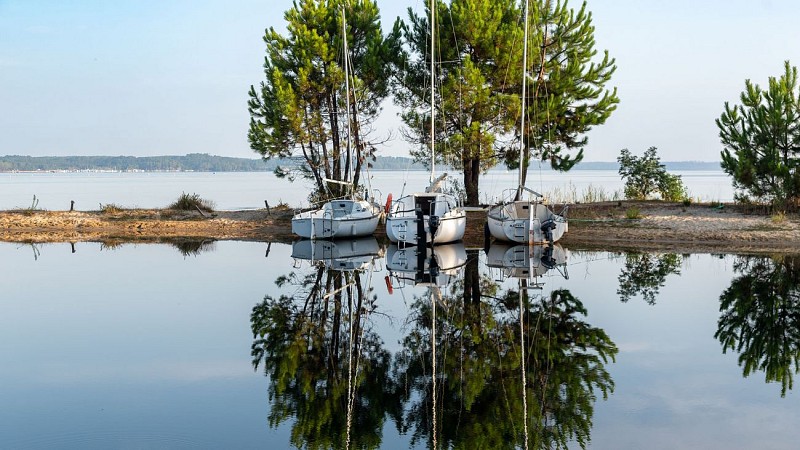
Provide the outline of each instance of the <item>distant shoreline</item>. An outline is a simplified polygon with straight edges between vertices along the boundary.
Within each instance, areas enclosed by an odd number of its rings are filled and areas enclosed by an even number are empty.
[[[273,159],[269,160],[245,158],[224,157],[205,154],[189,154],[182,156],[171,155],[142,157],[128,156],[32,156],[12,155],[0,156],[0,173],[172,173],[197,172],[201,173],[222,172],[272,172],[279,167],[296,167],[300,163],[300,159]],[[406,157],[382,156],[372,163],[371,171],[428,171],[424,165]],[[694,161],[672,161],[663,163],[668,171],[721,171],[720,162]],[[618,162],[604,161],[586,161],[576,165],[572,170],[618,170]],[[507,170],[501,164],[493,170]],[[547,171],[552,170],[544,164],[541,169]]]

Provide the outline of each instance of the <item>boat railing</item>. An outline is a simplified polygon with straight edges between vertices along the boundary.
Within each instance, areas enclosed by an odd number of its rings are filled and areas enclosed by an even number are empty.
[[[567,216],[569,208],[569,205],[565,204],[564,204],[562,209],[554,220],[560,222],[566,222],[567,220]]]
[[[436,206],[440,204],[445,204],[445,213],[450,210],[454,209],[458,205],[453,205],[446,199],[442,199],[440,200],[434,200],[430,202],[428,214],[431,216],[435,216]],[[443,215],[445,214],[440,214]]]
[[[400,205],[404,204],[403,200],[412,197],[412,195],[407,195],[392,201],[392,204],[389,206],[391,211],[387,211],[387,214],[391,213],[392,214],[410,213],[415,211],[415,208],[410,209],[396,210],[395,205]]]
[[[510,188],[502,191],[499,203],[503,204],[512,203],[515,201],[517,193],[520,190],[517,188]],[[545,198],[543,194],[526,187],[522,187],[522,191],[529,193],[528,201],[532,203],[543,203]]]

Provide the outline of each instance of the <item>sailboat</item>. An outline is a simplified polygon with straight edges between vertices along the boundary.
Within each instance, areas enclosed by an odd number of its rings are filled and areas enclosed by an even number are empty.
[[[366,199],[358,198],[355,191],[356,187],[351,183],[334,180],[325,179],[326,182],[345,185],[350,192],[349,198],[344,198],[328,201],[318,208],[298,213],[292,217],[292,232],[300,237],[312,239],[323,239],[348,238],[373,235],[383,212],[381,206],[372,199]],[[345,90],[347,117],[347,155],[350,155],[352,133],[351,128],[350,105],[350,66],[347,42],[347,30],[344,10],[342,10],[343,26],[343,31]]]
[[[522,87],[520,123],[520,147],[518,183],[517,189],[513,191],[513,198],[506,196],[506,200],[502,201],[490,208],[487,214],[487,224],[489,232],[495,239],[519,243],[536,244],[553,243],[559,240],[569,230],[565,212],[561,214],[556,214],[545,204],[543,195],[528,188],[523,185],[523,159],[526,152],[525,139],[525,128],[527,84],[529,75],[527,71],[527,63],[529,2],[525,1],[525,8],[523,56]],[[529,194],[527,199],[521,199],[525,193]]]
[[[466,213],[455,196],[442,192],[441,186],[447,175],[435,177],[435,48],[435,6],[433,0],[430,7],[431,59],[431,124],[430,139],[431,162],[430,184],[424,193],[415,193],[402,197],[391,203],[387,209],[386,233],[391,242],[413,245],[432,245],[460,241],[463,237],[466,224]]]

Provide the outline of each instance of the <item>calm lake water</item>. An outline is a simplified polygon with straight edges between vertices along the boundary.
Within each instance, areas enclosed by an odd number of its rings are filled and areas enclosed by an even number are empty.
[[[0,173],[0,209],[26,208],[31,206],[35,194],[39,208],[51,210],[69,210],[71,200],[76,201],[75,208],[79,210],[99,210],[101,204],[115,204],[120,206],[145,208],[164,207],[175,200],[182,192],[195,193],[216,203],[218,209],[229,210],[263,208],[265,199],[273,206],[282,201],[296,207],[305,203],[311,187],[304,181],[292,183],[278,179],[270,172],[245,173]],[[621,192],[624,185],[615,171],[587,170],[576,170],[563,174],[547,170],[530,170],[527,186],[548,195],[554,199],[576,197],[580,199],[588,190],[601,191],[612,197],[615,191]],[[730,178],[720,171],[687,171],[674,173],[681,176],[692,197],[704,201],[729,201],[734,198]],[[372,185],[383,199],[391,192],[396,199],[401,192],[408,193],[427,185],[428,172],[373,172]],[[482,177],[480,201],[489,203],[517,184],[515,172],[493,170]]]
[[[800,255],[771,258],[702,254],[635,254],[571,251],[557,247],[550,253],[494,246],[487,253],[459,245],[437,248],[434,255],[419,255],[366,240],[317,246],[231,242],[105,246],[95,243],[36,245],[0,243],[0,448],[434,448],[546,448],[586,444],[591,448],[795,448],[800,440],[800,402],[791,385],[800,353]]]

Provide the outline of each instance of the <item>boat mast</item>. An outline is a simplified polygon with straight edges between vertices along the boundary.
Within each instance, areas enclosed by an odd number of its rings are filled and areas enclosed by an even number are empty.
[[[522,80],[521,108],[520,123],[520,150],[518,176],[518,188],[516,198],[520,200],[523,190],[523,168],[525,148],[525,128],[526,106],[527,62],[528,30],[529,13],[528,10],[530,1],[526,0],[524,8],[524,26],[523,49]]]
[[[434,180],[435,166],[434,144],[435,136],[434,104],[435,84],[435,29],[434,25],[435,21],[435,0],[431,0],[430,5],[430,15],[431,57],[431,134],[431,166],[430,183],[432,184]]]
[[[352,169],[351,164],[351,137],[352,133],[351,128],[350,105],[349,71],[349,51],[347,41],[347,30],[345,10],[343,5],[342,10],[343,30],[344,62],[345,84],[346,90],[345,94],[346,98],[346,108],[347,112],[346,116],[347,120],[347,149],[346,153],[347,157],[347,164],[348,172],[346,175],[351,185],[353,178],[350,173]],[[348,188],[353,196],[355,193],[355,186],[351,186]]]

